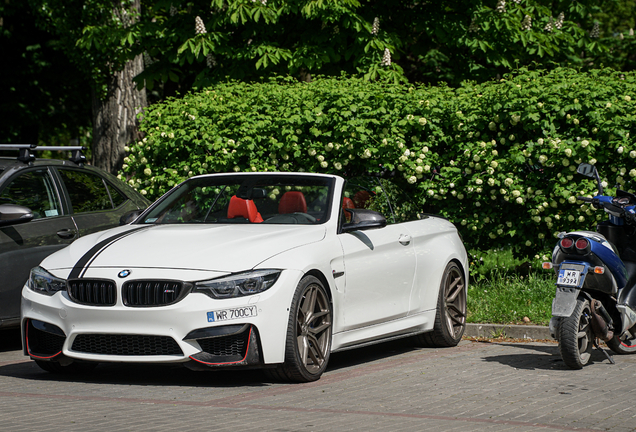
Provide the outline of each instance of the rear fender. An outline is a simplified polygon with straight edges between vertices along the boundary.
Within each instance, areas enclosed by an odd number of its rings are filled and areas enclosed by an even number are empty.
[[[570,317],[575,308],[577,299],[579,296],[581,290],[578,288],[557,286],[555,297],[552,304],[552,317]]]

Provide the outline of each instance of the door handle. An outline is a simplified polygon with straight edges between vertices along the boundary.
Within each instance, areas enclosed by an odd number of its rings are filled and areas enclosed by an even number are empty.
[[[399,239],[399,243],[405,246],[409,245],[412,239],[410,235],[406,235],[402,234]]]
[[[57,232],[58,237],[59,237],[66,240],[74,238],[76,235],[76,231],[74,230],[68,229],[64,229]]]

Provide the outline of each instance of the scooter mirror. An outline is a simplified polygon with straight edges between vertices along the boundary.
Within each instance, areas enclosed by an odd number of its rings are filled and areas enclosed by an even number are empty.
[[[585,176],[594,178],[595,176],[595,166],[587,163],[581,163],[578,167],[576,172]]]

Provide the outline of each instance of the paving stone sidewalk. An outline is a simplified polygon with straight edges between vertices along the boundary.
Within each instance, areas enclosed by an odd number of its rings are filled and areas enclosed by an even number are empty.
[[[462,341],[458,347],[446,349],[414,349],[404,340],[332,355],[329,369],[318,382],[307,384],[271,383],[258,371],[194,372],[177,367],[102,365],[93,374],[81,376],[56,376],[43,372],[23,355],[15,343],[0,339],[0,431],[209,431],[543,431],[598,430],[621,431],[635,430],[634,383],[636,356],[615,357],[617,365],[612,365],[599,353],[594,353],[592,364],[579,371],[568,370],[560,359],[557,345],[553,343],[486,343]]]

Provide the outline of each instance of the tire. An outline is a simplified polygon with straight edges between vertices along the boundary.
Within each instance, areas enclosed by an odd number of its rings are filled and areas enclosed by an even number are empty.
[[[618,336],[614,336],[612,339],[606,342],[607,346],[615,353],[621,355],[632,354],[636,353],[636,337],[623,341]]]
[[[566,365],[573,369],[580,369],[588,363],[591,357],[591,353],[593,346],[594,337],[590,321],[591,313],[590,305],[588,300],[579,298],[572,314],[568,317],[562,318],[558,329],[559,335],[559,349],[563,360]]]
[[[332,329],[332,307],[331,302],[323,285],[316,277],[306,276],[299,283],[291,303],[285,351],[285,363],[277,369],[267,371],[267,375],[295,382],[309,382],[318,380],[327,367],[331,349]]]
[[[449,347],[456,346],[460,341],[464,333],[466,326],[466,286],[463,272],[456,262],[451,262],[447,266],[444,272],[440,286],[436,310],[434,326],[432,331],[420,334],[415,336],[415,340],[416,344],[430,347]]]
[[[55,374],[85,374],[91,372],[97,367],[98,363],[94,363],[74,362],[68,365],[64,366],[57,362],[51,361],[47,361],[35,360],[36,364],[42,369],[47,372]]]

